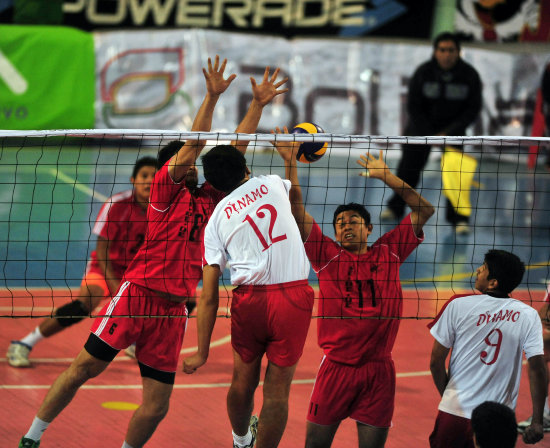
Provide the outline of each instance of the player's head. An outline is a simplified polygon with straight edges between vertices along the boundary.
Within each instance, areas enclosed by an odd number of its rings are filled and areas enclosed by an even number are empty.
[[[508,407],[502,404],[496,402],[486,401],[479,405],[473,410],[471,418],[471,423],[474,434],[474,438],[475,446],[481,448],[513,448],[516,444],[517,437],[518,433],[517,428],[517,424],[514,412]]]
[[[135,196],[139,202],[147,202],[149,199],[151,184],[157,169],[157,160],[153,157],[142,157],[136,161],[130,180],[133,185]]]
[[[363,205],[356,203],[349,203],[338,206],[334,213],[333,220],[333,224],[336,240],[343,247],[348,250],[353,251],[359,250],[367,241],[368,237],[372,231],[372,227],[370,214]]]
[[[442,70],[451,70],[456,64],[460,56],[460,41],[456,34],[448,32],[443,32],[436,37],[433,44],[433,56]]]
[[[160,169],[165,165],[167,161],[171,159],[176,153],[180,149],[181,149],[185,142],[179,141],[171,141],[166,145],[159,150],[157,157],[158,161],[157,168]]]
[[[250,173],[246,164],[246,160],[243,154],[235,147],[231,145],[218,145],[201,157],[205,179],[216,189],[223,192],[230,192],[240,185],[247,178]]]
[[[171,141],[160,150],[158,154],[158,169],[160,169],[181,149],[185,142],[179,141]],[[188,189],[194,189],[198,184],[198,170],[196,166],[192,165],[187,172],[183,181],[185,185]]]
[[[476,270],[477,278],[476,276],[475,288],[483,293],[491,292],[506,296],[514,290],[521,282],[525,271],[525,267],[522,261],[515,255],[509,252],[501,250],[490,250],[485,255],[484,264]]]

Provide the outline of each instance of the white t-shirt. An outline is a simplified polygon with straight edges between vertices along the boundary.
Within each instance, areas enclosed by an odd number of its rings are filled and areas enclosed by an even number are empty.
[[[487,400],[499,402],[515,410],[519,390],[522,362],[522,351],[529,358],[543,353],[542,325],[536,310],[520,301],[509,298],[497,298],[483,294],[452,298],[433,323],[430,331],[436,340],[445,347],[452,348],[449,370],[450,377],[439,406],[440,411],[471,419],[471,413],[476,406]]]
[[[290,181],[282,179],[275,175],[253,177],[228,195],[218,203],[205,229],[203,264],[217,264],[223,272],[229,258],[230,262],[231,284],[236,285],[244,284],[269,285],[307,279],[310,267],[296,222],[292,214],[288,195],[291,185]]]

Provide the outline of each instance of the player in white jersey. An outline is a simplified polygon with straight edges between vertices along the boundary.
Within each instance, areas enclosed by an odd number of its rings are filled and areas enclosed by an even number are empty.
[[[539,315],[541,319],[543,327],[544,353],[546,364],[547,380],[550,380],[548,365],[550,362],[550,284],[549,282],[543,304],[539,311]],[[544,432],[550,432],[550,407],[548,397],[548,393],[545,402],[543,418],[543,426]],[[532,416],[518,423],[518,430],[522,432],[531,424]]]
[[[266,354],[268,362],[263,389],[263,404],[258,425],[257,444],[264,447],[277,447],[286,426],[290,386],[297,363],[302,353],[311,318],[314,294],[307,282],[310,267],[296,222],[292,214],[289,198],[290,182],[275,175],[250,177],[244,156],[232,146],[214,148],[202,158],[205,178],[217,189],[229,194],[218,204],[207,225],[204,236],[203,289],[197,312],[198,352],[184,361],[184,372],[192,373],[207,361],[210,340],[219,302],[219,278],[227,263],[231,262],[231,283],[238,287],[233,290],[231,308],[231,332],[234,361],[233,379],[227,398],[228,415],[233,429],[234,447],[254,446],[254,441],[247,429],[253,408],[255,390],[259,383],[262,358]]]
[[[474,447],[470,420],[473,409],[484,401],[497,401],[515,410],[519,388],[522,364],[522,351],[528,360],[531,396],[533,405],[533,421],[525,431],[523,440],[527,443],[535,443],[542,439],[544,434],[542,425],[544,402],[546,394],[546,377],[543,354],[542,326],[537,311],[520,301],[508,297],[512,290],[520,284],[526,268],[516,255],[501,250],[490,250],[485,256],[484,264],[478,268],[474,287],[483,294],[454,297],[447,303],[429,327],[435,339],[431,356],[430,368],[435,385],[442,397],[434,429],[430,437],[431,448],[456,447]],[[452,351],[448,372],[445,366],[446,359],[452,347]]]

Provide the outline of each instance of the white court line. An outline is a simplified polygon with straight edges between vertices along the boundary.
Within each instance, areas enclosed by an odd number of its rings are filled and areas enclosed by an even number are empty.
[[[75,189],[76,189],[90,196],[103,202],[107,202],[108,197],[81,183],[67,175],[56,169],[51,168],[49,171],[50,174],[56,178],[60,179],[62,182],[73,185]]]
[[[32,362],[37,364],[44,363],[71,363],[76,358],[31,358]],[[230,335],[225,336],[210,343],[210,348],[217,347],[229,343],[231,339]],[[135,362],[135,359],[125,356],[116,356],[113,361],[116,362]],[[187,354],[196,352],[199,347],[195,346],[193,347],[184,348],[180,352],[180,354]],[[7,363],[7,358],[0,358],[0,363]]]
[[[142,384],[136,384],[134,385],[84,385],[79,388],[81,389],[94,390],[135,390],[142,389]],[[217,388],[226,388],[230,387],[231,383],[200,383],[196,384],[175,384],[173,389],[194,389]],[[0,385],[0,389],[11,390],[32,390],[49,389],[52,385]],[[411,372],[397,373],[397,377],[413,377],[426,376],[430,375],[430,371],[420,371],[416,372]],[[292,380],[292,384],[297,385],[303,385],[312,384],[315,382],[315,378],[311,379]],[[258,385],[263,386],[263,380]]]

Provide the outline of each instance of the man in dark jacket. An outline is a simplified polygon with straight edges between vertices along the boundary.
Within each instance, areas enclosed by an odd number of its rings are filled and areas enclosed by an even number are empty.
[[[434,42],[432,58],[418,67],[410,80],[407,107],[409,119],[405,131],[406,136],[465,136],[466,128],[476,120],[482,106],[482,86],[479,75],[473,67],[460,58],[460,42],[454,34],[446,32],[437,36]],[[402,151],[402,156],[398,169],[397,175],[413,188],[417,186],[422,171],[427,163],[431,149],[430,145],[404,144]],[[404,214],[405,204],[399,196],[394,194],[388,203],[388,208],[384,210],[380,216],[382,220],[399,220]],[[448,200],[446,217],[459,233],[468,233],[468,217],[457,213]]]

